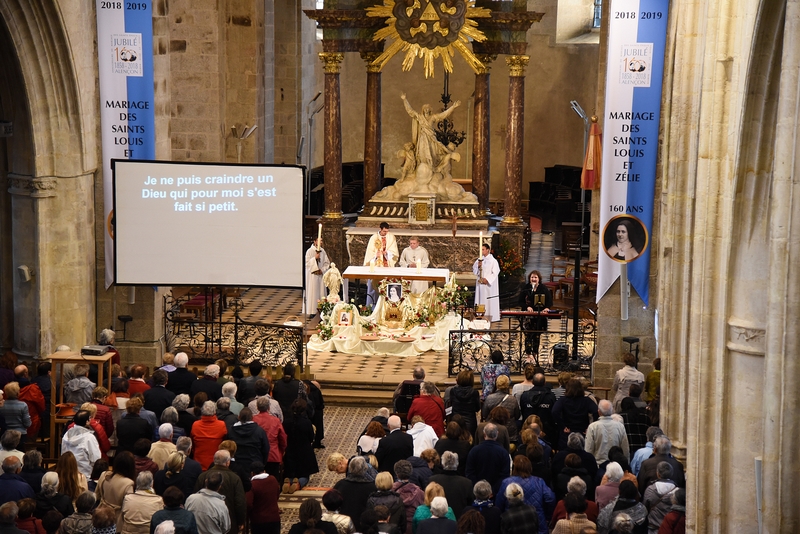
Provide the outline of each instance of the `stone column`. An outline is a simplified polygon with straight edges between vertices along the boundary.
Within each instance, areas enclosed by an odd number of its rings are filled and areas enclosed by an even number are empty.
[[[475,85],[473,135],[472,186],[472,191],[477,197],[481,215],[489,215],[490,173],[490,63],[496,59],[496,55],[484,55],[476,56],[484,65],[475,76]]]
[[[504,214],[501,224],[508,225],[521,225],[520,207],[524,136],[524,84],[525,68],[529,61],[529,56],[521,55],[506,56],[506,62],[509,68],[509,92],[506,143],[506,168]]]
[[[344,54],[335,52],[323,52],[318,55],[322,61],[325,75],[324,92],[324,173],[325,207],[322,219],[323,229],[323,240],[324,246],[332,262],[344,266],[344,253],[343,238],[341,230],[343,226],[341,194],[342,182],[341,116],[340,87],[339,75]]]
[[[379,189],[380,182],[381,160],[381,77],[380,68],[371,64],[381,53],[376,52],[362,52],[360,57],[367,62],[367,81],[365,127],[364,172],[364,203],[371,199]]]

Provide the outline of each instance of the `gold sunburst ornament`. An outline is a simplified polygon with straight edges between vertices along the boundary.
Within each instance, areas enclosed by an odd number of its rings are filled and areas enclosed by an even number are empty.
[[[470,38],[476,41],[483,41],[487,38],[477,27],[477,23],[474,18],[491,17],[491,10],[474,7],[475,0],[384,0],[384,5],[367,8],[368,17],[387,17],[386,26],[375,33],[374,40],[393,39],[392,44],[371,64],[381,69],[395,55],[402,51],[406,53],[401,67],[405,72],[412,68],[416,58],[423,58],[425,78],[434,77],[434,60],[441,57],[444,69],[448,72],[453,72],[452,58],[457,50],[476,73],[485,66],[467,46]]]

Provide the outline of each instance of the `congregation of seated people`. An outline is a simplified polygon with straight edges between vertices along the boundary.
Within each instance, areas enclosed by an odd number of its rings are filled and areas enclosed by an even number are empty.
[[[388,533],[395,534],[639,533],[662,534],[684,532],[685,480],[683,466],[670,452],[672,445],[637,397],[645,382],[628,384],[617,414],[611,401],[596,399],[578,377],[561,375],[558,388],[551,388],[540,371],[529,365],[520,384],[497,368],[476,390],[476,373],[464,370],[443,394],[418,368],[413,375],[419,390],[405,415],[381,408],[359,436],[353,436],[353,449],[328,454],[327,468],[342,477],[321,499],[307,498],[300,504],[298,524],[282,526],[292,534]],[[249,364],[249,377],[228,375],[225,360],[206,367],[201,377],[188,369],[187,355],[166,356],[163,366],[151,373],[146,366],[112,367],[112,391],[91,382],[89,370],[79,363],[60,387],[74,396],[76,413],[64,430],[55,470],[43,469],[41,453],[31,446],[44,431],[44,391],[17,365],[3,388],[0,499],[0,532],[123,533],[281,533],[280,495],[300,491],[319,470],[315,449],[322,446],[324,401],[318,384],[296,378],[295,366],[289,363],[274,382],[257,361]],[[40,364],[35,373],[50,380],[48,364]],[[40,427],[30,431],[36,417]]]

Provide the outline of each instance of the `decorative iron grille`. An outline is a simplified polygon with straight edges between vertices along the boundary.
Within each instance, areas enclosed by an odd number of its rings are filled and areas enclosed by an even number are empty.
[[[304,369],[303,327],[261,323],[242,320],[239,315],[242,305],[241,299],[231,299],[229,306],[233,317],[223,321],[222,314],[218,314],[216,319],[202,319],[195,315],[182,312],[181,304],[187,302],[185,298],[174,299],[170,294],[164,297],[164,316],[167,347],[171,352],[182,351],[187,353],[192,359],[212,361],[221,358],[232,360],[233,365],[246,364],[258,359],[264,366],[282,366],[286,363],[296,363]]]
[[[498,350],[503,353],[503,360],[512,373],[523,373],[525,366],[529,364],[540,365],[546,373],[554,375],[566,370],[591,377],[593,370],[592,364],[596,351],[596,324],[592,321],[582,321],[579,326],[577,343],[578,351],[573,355],[573,346],[574,334],[567,329],[567,319],[560,320],[561,330],[557,332],[519,328],[484,330],[450,330],[449,335],[449,349],[448,376],[454,376],[463,370],[479,371],[485,364],[491,362],[490,356],[493,351]],[[526,336],[540,335],[538,354],[526,354]]]

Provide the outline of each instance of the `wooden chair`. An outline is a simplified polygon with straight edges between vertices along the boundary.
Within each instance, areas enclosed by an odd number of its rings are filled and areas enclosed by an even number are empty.
[[[560,282],[566,275],[566,271],[569,264],[569,259],[565,256],[553,256],[551,271],[548,281],[543,282],[545,286],[549,288],[555,300],[557,293],[562,291]]]

